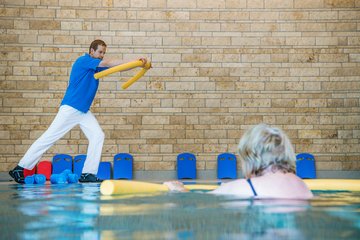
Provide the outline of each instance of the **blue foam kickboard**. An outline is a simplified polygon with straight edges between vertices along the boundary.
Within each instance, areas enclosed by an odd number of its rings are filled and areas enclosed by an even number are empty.
[[[217,175],[218,179],[236,179],[237,177],[237,162],[236,157],[234,154],[230,153],[221,153],[223,154],[219,154],[217,158]]]
[[[113,173],[113,178],[116,179],[133,179],[133,157],[131,154],[125,153],[119,153],[114,156]]]
[[[177,156],[177,171],[178,179],[196,179],[196,158],[194,154],[190,153],[182,153]]]
[[[55,174],[59,174],[63,172],[64,170],[69,169],[71,172],[72,170],[72,156],[65,154],[58,154],[54,156],[52,162],[52,173]]]
[[[75,156],[73,162],[73,167],[74,171],[73,172],[79,176],[81,176],[83,167],[84,165],[84,163],[86,159],[86,155],[82,154]]]
[[[104,180],[111,179],[111,163],[109,162],[100,162],[97,175],[98,178]]]
[[[296,175],[301,178],[305,179],[306,178],[311,179],[315,179],[316,177],[315,157],[312,154],[308,153],[301,153],[296,156]]]

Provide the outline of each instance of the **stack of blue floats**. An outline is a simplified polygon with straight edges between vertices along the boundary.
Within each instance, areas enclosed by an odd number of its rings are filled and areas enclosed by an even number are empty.
[[[78,155],[73,158],[72,156],[65,154],[57,154],[53,157],[51,165],[46,168],[52,168],[51,171],[50,181],[52,184],[56,184],[77,183],[82,172],[83,167],[86,159],[86,155]],[[129,180],[133,178],[133,155],[126,153],[119,153],[114,156],[113,172],[111,162],[100,162],[97,175],[98,178],[103,180],[110,179],[125,179]],[[46,182],[46,178],[44,174],[34,174],[25,178],[25,184],[43,184]]]
[[[81,174],[86,159],[86,155],[78,155],[73,158],[69,155],[65,154],[58,154],[53,157],[52,166],[52,174],[49,181],[53,184],[77,183]],[[133,155],[126,153],[119,153],[114,156],[113,171],[111,170],[112,164],[109,162],[100,162],[98,170],[97,177],[103,180],[110,179],[124,179],[129,180],[133,179]],[[223,153],[218,155],[217,160],[217,179],[237,179],[237,160],[235,155],[231,153]],[[178,179],[196,179],[196,156],[191,153],[182,153],[177,156],[177,175]],[[313,155],[306,153],[297,154],[296,170],[299,177],[304,178],[316,178],[315,159]],[[43,184],[47,181],[45,175],[41,174],[34,174],[25,178],[25,184]]]

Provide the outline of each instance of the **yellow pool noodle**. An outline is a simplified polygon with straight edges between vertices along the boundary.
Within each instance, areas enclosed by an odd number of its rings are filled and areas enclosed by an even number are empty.
[[[101,78],[116,72],[119,72],[127,70],[134,68],[139,67],[143,65],[143,62],[139,60],[135,61],[134,61],[127,63],[123,64],[113,67],[110,68],[106,70],[99,72],[94,75],[94,78],[97,79]]]
[[[309,189],[314,190],[330,190],[334,191],[338,190],[345,191],[360,191],[360,179],[304,179],[305,184],[307,185]]]
[[[159,192],[169,192],[168,187],[162,184],[150,183],[146,182],[123,180],[106,180],[101,183],[100,192],[104,195],[132,194],[144,193]],[[311,190],[315,190],[352,191],[360,191],[360,179],[306,179],[304,181]],[[184,185],[185,188],[189,190],[213,190],[219,187],[219,185],[207,185],[196,184],[192,185]]]
[[[121,85],[122,89],[126,89],[139,79],[147,72],[147,70],[151,68],[151,63],[148,61],[145,66],[145,67],[140,70],[137,74],[126,82]]]
[[[131,69],[138,67],[141,67],[144,63],[140,60],[136,60],[138,61],[135,61],[116,66],[103,71],[99,72],[94,75],[94,78],[97,79],[104,77],[113,73],[119,72]],[[151,67],[151,62],[147,61],[144,67],[133,77],[123,84],[122,85],[122,89],[126,89],[143,76]]]

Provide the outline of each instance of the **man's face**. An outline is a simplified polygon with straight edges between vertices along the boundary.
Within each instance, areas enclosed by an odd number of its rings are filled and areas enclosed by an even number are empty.
[[[96,52],[94,49],[91,49],[90,54],[91,57],[95,58],[100,59],[102,60],[106,52],[106,47],[101,45],[98,45]]]

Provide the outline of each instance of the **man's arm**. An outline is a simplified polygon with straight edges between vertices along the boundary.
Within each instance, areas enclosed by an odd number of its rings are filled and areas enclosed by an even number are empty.
[[[99,67],[112,67],[120,65],[126,63],[126,62],[122,61],[124,60],[116,59],[105,58],[99,63]],[[137,59],[143,62],[143,66],[141,67],[144,67],[147,61],[146,58],[139,58],[141,59]]]

